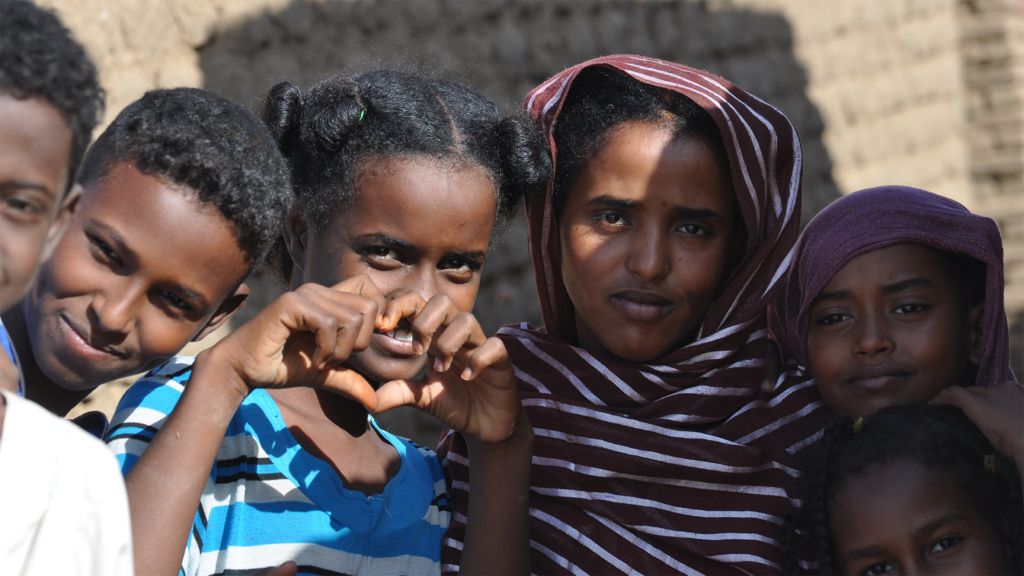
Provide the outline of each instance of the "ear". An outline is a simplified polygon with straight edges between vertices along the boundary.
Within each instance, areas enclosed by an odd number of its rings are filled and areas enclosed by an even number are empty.
[[[78,208],[80,201],[83,189],[81,185],[75,184],[64,199],[59,210],[49,228],[44,243],[41,260],[48,259],[57,245],[64,232]]]
[[[222,326],[232,315],[243,308],[246,303],[250,293],[249,287],[245,283],[241,283],[233,294],[224,300],[212,316],[205,327],[194,337],[192,341],[199,341]]]
[[[310,230],[308,225],[303,217],[299,206],[299,202],[295,202],[286,218],[284,236],[286,247],[293,262],[295,267],[304,272],[305,253],[308,245]]]
[[[970,332],[969,351],[969,361],[974,366],[979,366],[981,360],[982,342],[985,302],[983,301],[969,309],[968,314],[968,319]]]

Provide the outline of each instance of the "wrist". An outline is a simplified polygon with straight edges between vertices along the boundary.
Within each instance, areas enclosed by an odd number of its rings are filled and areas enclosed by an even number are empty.
[[[217,403],[230,408],[232,414],[241,404],[251,391],[246,381],[233,366],[229,358],[225,358],[222,350],[217,345],[199,353],[196,358],[186,391],[192,388],[199,388],[211,392],[217,396]]]
[[[471,459],[476,455],[484,456],[489,454],[500,457],[520,457],[524,452],[532,455],[532,450],[534,439],[534,431],[521,405],[511,431],[507,438],[499,442],[486,442],[475,436],[463,434]]]

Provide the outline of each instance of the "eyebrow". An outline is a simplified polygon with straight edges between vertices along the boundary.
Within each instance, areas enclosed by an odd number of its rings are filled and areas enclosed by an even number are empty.
[[[137,259],[137,253],[129,247],[121,235],[113,228],[92,218],[89,222],[94,227],[103,231],[116,246],[117,250],[125,253],[134,259]],[[211,305],[206,298],[198,292],[186,286],[179,283],[173,283],[173,290],[186,300],[190,300],[192,304],[198,308],[203,309],[207,308]]]
[[[969,516],[956,512],[950,512],[928,523],[914,531],[916,537],[924,536],[934,531],[943,525],[953,520],[965,519]],[[843,556],[842,562],[844,565],[853,561],[863,558],[868,558],[883,555],[886,551],[884,547],[876,545],[871,545],[865,547],[852,550]]]
[[[416,248],[410,243],[383,232],[375,232],[354,237],[359,242],[370,244],[378,244],[384,246],[399,248],[410,250]]]
[[[14,186],[20,188],[26,188],[38,190],[55,197],[55,193],[46,186],[42,184],[20,180],[14,179],[2,182],[4,186]]]
[[[951,512],[939,517],[924,525],[915,531],[915,534],[919,536],[923,536],[938,529],[945,524],[955,520],[969,519],[968,515],[956,512]]]
[[[929,279],[917,277],[904,280],[891,284],[880,286],[879,291],[884,294],[894,294],[913,287],[920,286],[935,286],[935,283]],[[811,306],[826,301],[839,300],[851,297],[851,292],[848,290],[839,290],[830,292],[823,292],[811,301]]]
[[[587,202],[587,206],[603,206],[613,208],[634,208],[640,206],[641,202],[631,199],[623,199],[608,195],[603,195],[594,198]],[[705,208],[679,207],[675,207],[670,210],[676,217],[685,217],[705,219],[719,218],[720,214],[711,209]]]

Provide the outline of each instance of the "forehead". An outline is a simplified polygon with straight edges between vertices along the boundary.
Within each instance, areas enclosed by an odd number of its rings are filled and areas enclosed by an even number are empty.
[[[397,236],[418,245],[445,245],[464,250],[482,246],[486,249],[497,211],[497,192],[486,171],[481,167],[441,162],[426,157],[388,161],[365,170],[358,179],[352,202],[337,212],[332,220],[332,228],[351,232],[392,230],[401,232]]]
[[[0,140],[0,180],[15,179],[26,180],[32,183],[44,183],[54,194],[62,194],[71,150],[72,132],[61,112],[42,98],[17,99],[7,94],[0,94],[0,124],[3,136]]]
[[[249,259],[237,244],[234,225],[221,215],[217,207],[197,201],[189,190],[136,170],[130,163],[113,165],[106,176],[91,183],[84,192],[73,222],[89,231],[93,229],[111,233],[133,254],[138,263],[137,272],[154,280],[178,283],[197,291],[214,301],[221,299],[241,280],[248,268]],[[103,237],[108,244],[112,238]]]
[[[871,289],[912,278],[923,278],[929,280],[944,291],[953,291],[955,282],[948,265],[939,250],[922,244],[914,243],[900,243],[860,254],[845,264],[826,286],[823,291],[841,290],[854,288]]]
[[[730,184],[727,170],[711,147],[698,138],[674,136],[671,129],[654,123],[633,121],[621,124],[608,133],[604,144],[583,169],[570,194],[599,195],[615,189],[617,194],[681,205],[731,206],[736,203],[735,194]]]

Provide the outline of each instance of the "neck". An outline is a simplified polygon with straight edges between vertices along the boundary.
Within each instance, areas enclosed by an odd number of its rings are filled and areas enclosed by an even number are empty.
[[[35,402],[60,417],[64,417],[69,411],[91,393],[92,389],[78,391],[65,389],[45,374],[37,362],[31,345],[23,308],[27,304],[24,300],[2,315],[2,319],[17,353],[25,385],[25,397]]]

